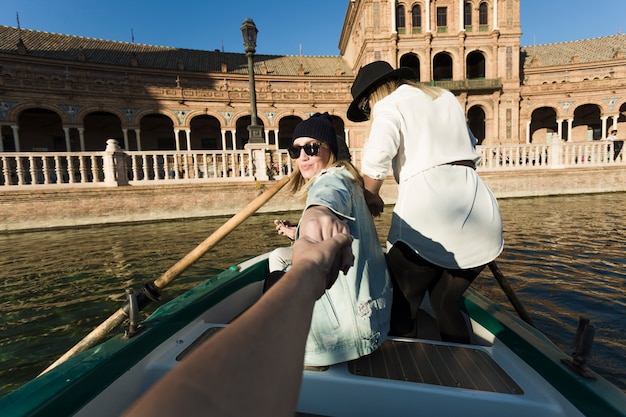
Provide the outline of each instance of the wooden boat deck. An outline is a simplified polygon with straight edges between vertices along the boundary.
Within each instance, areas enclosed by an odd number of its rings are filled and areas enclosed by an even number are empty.
[[[421,341],[386,340],[382,346],[370,355],[348,362],[348,370],[354,375],[461,388],[508,394],[524,394],[522,390],[509,375],[484,352],[470,347],[449,345],[433,344]]]

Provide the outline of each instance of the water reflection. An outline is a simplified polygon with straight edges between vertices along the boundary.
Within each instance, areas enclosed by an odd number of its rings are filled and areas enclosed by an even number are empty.
[[[0,249],[3,257],[0,261],[0,396],[5,394],[36,375],[117,309],[124,298],[124,288],[132,286],[138,289],[144,282],[156,279],[226,221],[219,218],[99,227],[0,236]],[[624,254],[626,220],[623,210],[624,194],[590,195],[501,200],[506,242],[504,251],[497,263],[538,327],[563,349],[572,341],[580,314],[589,316],[596,328],[592,367],[626,391],[626,335],[623,312],[626,306],[626,260]],[[206,270],[217,272],[238,262],[286,243],[284,238],[276,235],[272,223],[274,217],[297,220],[298,212],[254,215],[175,280],[164,293],[163,301],[167,301],[204,279]],[[513,310],[487,268],[473,285],[492,299]],[[383,242],[392,212],[388,208],[383,217],[375,220]],[[151,305],[145,313],[152,311],[157,305]]]

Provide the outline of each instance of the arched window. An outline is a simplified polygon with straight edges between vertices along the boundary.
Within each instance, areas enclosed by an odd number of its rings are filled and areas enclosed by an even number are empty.
[[[447,52],[439,53],[433,57],[433,81],[445,81],[452,80],[453,76],[453,63],[452,58]]]
[[[421,21],[422,19],[421,6],[419,5],[415,5],[412,9],[412,32],[415,33],[421,33],[422,31],[422,25]]]
[[[405,11],[405,9],[403,5],[398,5],[396,8],[396,25],[398,33],[406,33]]]
[[[417,76],[415,81],[420,81],[421,78],[420,73],[420,63],[419,59],[417,55],[413,53],[409,53],[404,55],[400,59],[400,67],[407,67],[412,68],[415,72]]]
[[[473,51],[468,54],[466,61],[466,79],[485,79],[486,60],[482,52],[478,51]]]
[[[488,29],[488,5],[486,2],[482,2],[479,6],[479,30],[482,31],[487,31]]]
[[[472,6],[471,2],[465,2],[464,7],[464,27],[466,31],[472,31]]]
[[[478,140],[478,145],[481,145],[483,143],[486,136],[486,124],[485,120],[486,118],[484,110],[479,106],[473,106],[467,111],[468,126],[471,131]]]

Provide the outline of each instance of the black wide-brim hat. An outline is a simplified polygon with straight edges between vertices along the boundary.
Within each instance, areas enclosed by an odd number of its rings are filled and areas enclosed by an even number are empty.
[[[375,61],[360,68],[356,78],[351,88],[353,100],[348,109],[347,114],[348,119],[354,122],[360,122],[368,120],[368,116],[359,108],[359,103],[362,98],[371,93],[376,86],[389,79],[402,79],[413,80],[418,77],[414,70],[408,67],[401,67],[394,70],[392,66],[386,61]]]

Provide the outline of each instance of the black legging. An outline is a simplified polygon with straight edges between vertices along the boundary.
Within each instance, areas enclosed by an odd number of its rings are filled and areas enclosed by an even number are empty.
[[[463,343],[470,343],[470,335],[459,304],[459,299],[485,266],[463,270],[455,269],[446,269],[435,265],[423,259],[413,250],[402,242],[397,242],[387,254],[387,258],[394,287],[390,334],[397,336],[416,336],[417,314],[427,289],[429,291],[430,299],[442,340],[450,342]]]

